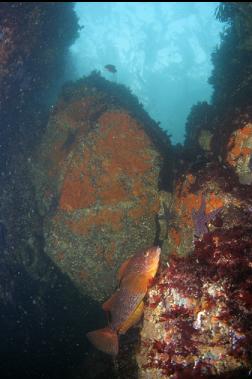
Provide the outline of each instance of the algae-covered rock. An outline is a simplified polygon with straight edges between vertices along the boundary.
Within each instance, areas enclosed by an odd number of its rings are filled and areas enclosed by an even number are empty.
[[[216,178],[213,174],[202,183],[198,183],[205,176],[200,172],[201,178],[197,178],[194,174],[189,173],[177,181],[172,196],[169,214],[169,225],[167,231],[167,241],[163,248],[163,255],[171,254],[175,253],[184,256],[190,254],[193,248],[194,241],[202,238],[203,234],[209,230],[215,228],[213,221],[218,217],[219,213],[224,211],[224,207],[236,202],[231,195],[227,196],[221,187],[219,181],[220,177]]]
[[[198,141],[201,148],[205,151],[210,151],[211,149],[211,141],[213,136],[211,132],[209,130],[203,129],[200,131],[199,140],[200,141]]]
[[[116,93],[117,85],[107,83],[107,88],[97,88],[89,78],[76,84],[66,91],[52,113],[44,139],[38,152],[34,169],[34,178],[40,211],[44,218],[44,232],[46,252],[63,272],[67,274],[82,291],[99,300],[104,300],[114,289],[117,268],[128,256],[137,250],[153,244],[156,236],[156,215],[159,210],[158,187],[161,162],[161,155],[158,151],[157,142],[160,138],[154,128],[150,129],[151,120],[146,118],[147,122],[140,121],[143,111],[139,105],[139,118],[136,107],[130,110],[125,106],[115,106],[115,102],[107,92],[114,87]],[[102,85],[107,82],[101,78]]]
[[[238,163],[243,161],[250,152],[249,147],[251,128],[247,123],[242,129],[238,128],[231,136],[231,142],[223,146],[223,153],[227,148],[227,165],[215,161],[187,171],[174,181],[174,189],[171,194],[165,193],[160,197],[162,214],[158,216],[167,220],[167,236],[162,247],[163,266],[161,266],[154,285],[149,291],[145,304],[144,317],[140,347],[136,355],[139,368],[139,378],[163,379],[168,378],[233,378],[248,377],[252,366],[251,359],[251,251],[252,246],[251,231],[252,222],[251,203],[251,187],[243,184],[235,172]]]
[[[231,378],[247,377],[246,373],[251,369],[251,294],[249,288],[251,288],[251,239],[246,228],[238,230],[230,228],[227,233],[210,233],[195,250],[194,256],[184,258],[172,258],[169,262],[169,266],[163,269],[156,284],[150,291],[145,309],[140,348],[137,357],[139,368],[139,378],[163,379],[168,378],[195,378],[224,377],[226,373]]]
[[[248,185],[252,184],[252,123],[248,122],[240,128],[234,131],[230,137],[227,147],[227,155],[226,160],[229,165],[233,168],[238,176],[240,183]]]

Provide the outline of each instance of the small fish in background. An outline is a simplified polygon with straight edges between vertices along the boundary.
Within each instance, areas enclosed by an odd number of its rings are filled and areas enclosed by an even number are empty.
[[[144,307],[143,299],[157,272],[161,250],[159,247],[152,247],[148,249],[137,253],[132,257],[125,261],[119,269],[117,277],[120,285],[118,289],[102,306],[103,310],[109,314],[109,326],[104,328],[93,331],[87,333],[87,337],[92,344],[98,349],[108,354],[117,355],[119,350],[119,339],[118,335],[124,334],[141,319],[143,313]]]
[[[111,64],[108,64],[104,66],[104,69],[113,74],[117,73],[117,70],[115,66]]]

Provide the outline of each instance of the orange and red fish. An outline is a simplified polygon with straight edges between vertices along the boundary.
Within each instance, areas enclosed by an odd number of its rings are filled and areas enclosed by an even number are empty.
[[[87,333],[87,337],[96,348],[108,354],[117,355],[119,350],[119,339],[117,335],[124,334],[134,325],[139,321],[142,315],[144,307],[143,298],[144,298],[151,283],[156,274],[158,268],[161,249],[158,247],[152,247],[144,251],[139,252],[124,262],[118,272],[119,288],[102,306],[103,310],[109,313],[110,318],[110,322],[108,327]]]
[[[105,69],[110,72],[114,74],[118,71],[117,70],[115,66],[111,64],[108,64],[104,66]]]

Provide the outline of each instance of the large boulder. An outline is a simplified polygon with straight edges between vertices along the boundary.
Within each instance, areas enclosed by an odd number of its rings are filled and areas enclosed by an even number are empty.
[[[40,210],[44,220],[45,251],[61,270],[68,275],[77,287],[84,293],[101,302],[114,290],[117,269],[126,258],[140,248],[144,248],[154,243],[157,231],[156,216],[159,209],[158,187],[161,164],[160,147],[163,143],[161,130],[147,116],[138,104],[132,110],[123,96],[121,102],[116,105],[116,92],[123,87],[108,82],[94,74],[93,78],[80,81],[65,90],[51,116],[43,142],[37,156],[34,178]],[[125,90],[126,97],[132,101],[133,96]],[[115,91],[111,97],[111,87]]]

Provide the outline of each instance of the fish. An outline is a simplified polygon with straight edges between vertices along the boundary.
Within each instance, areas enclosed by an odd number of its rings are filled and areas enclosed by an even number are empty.
[[[98,349],[110,355],[117,355],[119,351],[119,335],[124,334],[133,326],[139,322],[143,313],[144,308],[144,304],[143,300],[158,270],[161,248],[155,246],[145,250],[138,252],[123,263],[118,272],[117,277],[119,283],[119,287],[115,292],[102,306],[103,310],[108,314],[109,324],[107,327],[89,332],[86,335],[89,341]]]
[[[104,66],[104,70],[105,69],[111,73],[115,74],[117,71],[117,70],[115,66],[111,64],[108,64]]]

